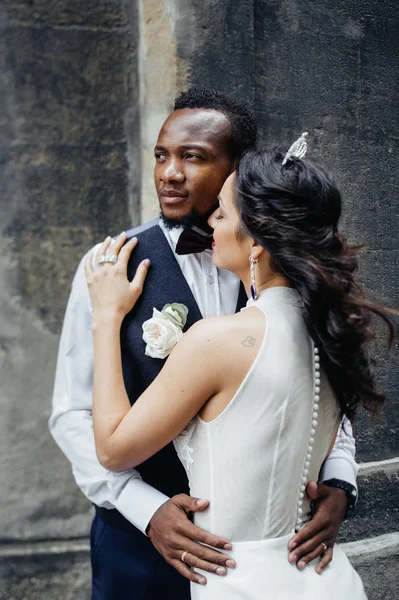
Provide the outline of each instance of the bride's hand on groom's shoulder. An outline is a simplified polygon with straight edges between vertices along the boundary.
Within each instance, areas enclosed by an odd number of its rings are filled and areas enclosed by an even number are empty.
[[[320,559],[315,568],[317,573],[322,574],[323,569],[330,563],[333,557],[333,548],[347,510],[347,501],[346,494],[340,489],[329,487],[321,483],[310,482],[306,490],[308,497],[313,501],[314,513],[312,520],[305,526],[288,542],[288,560],[296,564],[299,569],[305,568],[307,564],[316,559]]]
[[[108,236],[97,252],[91,251],[87,254],[85,262],[85,271],[93,314],[96,319],[116,319],[122,321],[126,314],[131,311],[142,292],[150,263],[148,259],[141,262],[131,283],[127,277],[127,267],[130,256],[138,242],[137,238],[133,238],[126,242],[126,233],[122,232],[114,241]]]

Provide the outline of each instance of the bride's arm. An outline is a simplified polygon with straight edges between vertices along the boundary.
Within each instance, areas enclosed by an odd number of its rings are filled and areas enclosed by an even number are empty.
[[[116,471],[128,469],[141,463],[157,452],[179,434],[209,398],[219,391],[221,357],[216,342],[215,326],[210,330],[209,324],[203,321],[193,326],[183,337],[171,354],[159,375],[131,407],[128,398],[123,381],[120,344],[120,319],[101,316],[93,322],[94,363],[93,421],[97,455],[100,463],[107,469]]]
[[[145,261],[139,265],[133,281],[129,282],[126,276],[129,257],[137,242],[134,238],[124,245],[126,234],[121,234],[110,251],[110,238],[101,246],[100,255],[113,254],[118,257],[115,265],[109,263],[93,266],[92,255],[87,256],[85,268],[93,312],[94,376],[93,389],[93,424],[97,455],[100,463],[109,470],[120,471],[138,465],[158,451],[178,435],[206,401],[218,391],[223,372],[226,353],[223,349],[225,342],[220,318],[206,320],[194,325],[179,342],[156,379],[131,407],[123,381],[120,341],[120,328],[125,315],[133,308],[142,291],[149,263]]]

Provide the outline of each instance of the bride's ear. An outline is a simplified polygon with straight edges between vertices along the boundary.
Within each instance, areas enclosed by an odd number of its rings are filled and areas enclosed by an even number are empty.
[[[266,251],[265,250],[262,246],[256,243],[255,240],[252,240],[251,252],[251,256],[252,256],[254,260],[259,260]]]

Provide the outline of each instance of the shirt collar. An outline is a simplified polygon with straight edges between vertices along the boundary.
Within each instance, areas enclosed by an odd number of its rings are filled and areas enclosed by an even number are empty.
[[[175,252],[177,243],[180,236],[183,230],[183,227],[178,227],[171,229],[167,228],[163,222],[160,218],[159,225],[163,232],[165,236],[169,241],[173,250],[173,252]]]

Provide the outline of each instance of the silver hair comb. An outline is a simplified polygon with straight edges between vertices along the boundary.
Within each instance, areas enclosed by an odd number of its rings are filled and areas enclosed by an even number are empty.
[[[282,162],[282,165],[285,165],[287,161],[293,158],[301,158],[306,155],[307,150],[307,146],[306,137],[308,134],[308,132],[304,132],[291,146],[285,156]]]

